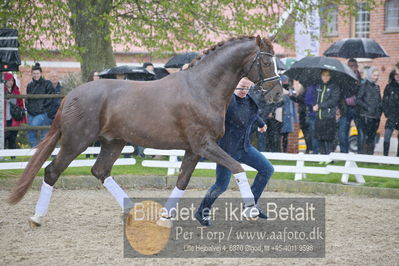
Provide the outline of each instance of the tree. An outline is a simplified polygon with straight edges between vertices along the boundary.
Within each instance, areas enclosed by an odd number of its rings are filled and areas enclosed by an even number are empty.
[[[277,25],[281,25],[281,14],[286,10],[292,10],[296,20],[306,20],[305,14],[315,8],[319,8],[331,3],[340,6],[345,6],[341,12],[356,13],[356,0],[320,0],[316,5],[314,0],[293,1],[289,0],[145,0],[66,0],[61,1],[41,0],[10,0],[0,10],[0,21],[1,25],[18,29],[20,34],[21,52],[39,59],[43,54],[43,47],[55,49],[65,54],[73,55],[80,60],[84,81],[91,71],[103,69],[115,65],[112,49],[113,44],[124,44],[127,48],[133,46],[145,47],[149,51],[153,53],[174,52],[181,50],[197,50],[217,41],[233,35],[260,33],[264,35],[279,30],[289,34],[293,29],[285,25],[276,29]],[[371,9],[375,1],[367,0]]]

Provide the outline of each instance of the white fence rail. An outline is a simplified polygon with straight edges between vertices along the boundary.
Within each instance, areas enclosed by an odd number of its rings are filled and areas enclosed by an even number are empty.
[[[342,174],[341,181],[344,184],[348,184],[349,175],[353,174],[356,179],[356,183],[361,184],[365,183],[363,175],[392,178],[399,178],[399,158],[395,157],[360,155],[351,153],[347,154],[341,153],[332,153],[329,155],[318,155],[298,153],[299,154],[275,153],[263,153],[264,156],[270,160],[295,161],[296,165],[274,165],[275,172],[295,173],[294,180],[301,180],[306,178],[306,174],[324,174],[337,173]],[[143,150],[146,155],[161,155],[170,157],[168,161],[162,160],[144,160],[141,164],[145,167],[150,167],[167,168],[167,175],[173,175],[180,168],[181,164],[177,159],[178,156],[184,156],[184,150],[168,150],[147,149]],[[375,163],[393,165],[398,165],[398,170],[391,170],[367,168],[359,168],[356,162]],[[330,165],[317,167],[313,166],[305,166],[305,162],[325,162],[329,163],[333,161],[345,161],[345,166],[340,166]],[[216,169],[216,163],[204,162],[197,163],[196,169]],[[247,171],[256,171],[243,163],[243,168]]]
[[[355,175],[356,183],[361,184],[365,183],[363,175],[392,178],[399,178],[399,157],[378,156],[337,153],[332,153],[329,155],[317,155],[298,153],[299,154],[276,153],[262,153],[270,160],[293,161],[296,165],[274,165],[275,172],[294,173],[295,175],[294,180],[301,180],[306,178],[306,174],[322,174],[327,175],[333,173],[337,173],[341,174],[341,182],[344,184],[351,184],[348,181],[350,175]],[[178,156],[184,156],[185,151],[181,150],[168,150],[146,149],[143,152],[147,155],[162,156],[167,156],[169,160],[147,159],[143,160],[142,166],[147,167],[167,168],[167,175],[172,175],[176,174],[182,163],[178,160]],[[33,156],[35,149],[18,149],[16,150],[0,150],[0,157],[13,156]],[[390,170],[358,167],[358,162],[365,163],[374,163],[390,165],[398,165],[397,170]],[[27,162],[0,162],[0,170],[11,169],[22,169],[26,167]],[[69,167],[90,166],[94,165],[95,159],[87,159],[85,160],[74,160]],[[331,164],[324,166],[305,166],[305,162],[331,162],[344,161],[345,166],[339,166]],[[216,163],[210,162],[198,162],[196,169],[202,169],[211,170],[216,169]],[[136,162],[134,158],[119,158],[114,165],[134,165]],[[81,154],[99,154],[101,147],[91,147]],[[132,153],[135,149],[131,146],[126,146],[121,153]],[[243,164],[245,171],[255,171],[255,169]],[[56,155],[59,151],[59,147],[53,151],[52,155]],[[51,161],[46,161],[43,167],[44,169]]]
[[[22,156],[26,156],[30,157],[37,151],[34,149],[16,149],[14,150],[0,150],[0,157],[14,156],[18,157]],[[0,162],[0,170],[23,169],[25,168],[28,162]],[[93,166],[96,160],[94,159],[87,159],[85,160],[75,160],[68,166],[71,167]],[[120,158],[116,160],[115,165],[132,165],[136,164],[136,160],[133,158]],[[85,150],[82,154],[100,154],[100,147],[90,147]],[[135,149],[131,146],[125,146],[121,153],[132,153]],[[60,149],[56,148],[52,153],[52,155],[57,155]],[[43,164],[42,168],[46,168],[45,167],[52,162],[51,161],[47,161]]]

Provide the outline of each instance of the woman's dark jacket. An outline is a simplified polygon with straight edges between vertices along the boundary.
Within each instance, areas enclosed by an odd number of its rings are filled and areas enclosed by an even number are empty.
[[[47,114],[50,119],[54,119],[56,112],[57,112],[61,102],[61,98],[53,98],[52,101],[51,106]],[[61,94],[62,85],[59,81],[54,89],[54,93],[57,94]]]
[[[258,116],[259,109],[256,103],[251,96],[248,95],[243,99],[233,94],[231,98],[230,103],[228,107],[225,119],[225,133],[223,137],[218,142],[220,147],[229,154],[232,155],[244,150],[244,151],[248,151],[250,144],[250,137],[252,125],[256,121],[259,128],[265,127],[265,122]]]
[[[29,114],[34,116],[37,115],[49,112],[52,104],[53,103],[53,99],[49,98],[44,98],[40,99],[27,99],[26,102],[26,108]],[[47,80],[43,78],[38,79],[40,80],[33,80],[28,84],[27,89],[27,94],[54,94],[54,89],[51,81]]]
[[[382,103],[380,91],[380,87],[376,84],[367,80],[361,84],[356,100],[356,104],[359,115],[362,116],[376,119],[380,119],[382,108]]]
[[[335,84],[330,82],[326,84],[320,84],[316,87],[314,95],[315,99],[315,103],[319,106],[319,110],[316,114],[316,118],[320,120],[327,119],[335,119],[336,115],[336,112],[340,96],[340,91],[339,87]]]
[[[392,80],[386,87],[384,91],[384,93],[382,101],[382,110],[387,118],[393,122],[399,122],[399,84],[396,80]]]

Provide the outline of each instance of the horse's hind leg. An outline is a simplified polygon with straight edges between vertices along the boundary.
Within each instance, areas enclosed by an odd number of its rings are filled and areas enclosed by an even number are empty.
[[[118,184],[114,180],[111,175],[111,170],[113,165],[118,158],[126,142],[121,140],[109,140],[101,139],[101,150],[96,162],[92,168],[92,174],[101,181],[106,188],[112,195],[116,200],[123,210],[128,208],[132,206],[128,196]]]
[[[54,185],[58,179],[60,175],[78,155],[84,151],[89,145],[92,141],[91,140],[84,143],[82,142],[78,144],[74,143],[67,143],[63,142],[60,150],[56,157],[45,169],[45,174],[43,183],[41,189],[40,194],[35,210],[35,215],[32,217],[30,219],[31,224],[35,226],[40,226],[43,218],[46,215],[52,194]]]

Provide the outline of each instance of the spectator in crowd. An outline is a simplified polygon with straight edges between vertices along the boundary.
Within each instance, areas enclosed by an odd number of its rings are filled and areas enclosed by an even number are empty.
[[[265,102],[263,94],[260,90],[250,90],[250,96],[255,100],[259,107],[260,114],[259,115],[263,121],[265,121],[267,125],[267,129],[266,134],[258,131],[255,125],[252,130],[256,138],[256,146],[259,151],[264,152],[266,151],[271,152],[275,152],[280,151],[280,139],[281,123],[275,119],[277,106],[281,106],[283,103],[276,104],[274,103],[270,104]],[[280,119],[282,121],[282,114]]]
[[[305,152],[306,154],[310,153],[313,149],[312,145],[312,141],[310,137],[310,135],[308,123],[308,109],[305,103],[305,96],[306,92],[304,87],[301,84],[300,87],[301,88],[299,92],[295,91],[296,93],[291,95],[290,97],[292,101],[296,102],[298,104],[299,126],[302,131],[306,146],[306,150]]]
[[[149,72],[155,75],[151,77],[147,77],[146,80],[155,80],[157,79],[155,71],[155,69],[154,65],[150,62],[146,62],[143,64],[143,68],[144,68]]]
[[[334,141],[336,133],[336,115],[340,94],[339,87],[335,85],[331,79],[331,75],[330,71],[326,70],[321,70],[321,83],[317,85],[315,92],[315,104],[313,108],[314,112],[316,112],[315,129],[315,136],[318,141],[318,148],[321,154],[328,154],[334,151]]]
[[[292,96],[295,95],[295,92],[288,77],[283,75],[281,77],[283,88],[284,95],[283,96],[283,122],[281,130],[282,142],[282,152],[288,152],[288,134],[294,132],[294,123],[298,123],[298,120],[295,103],[291,99]]]
[[[24,114],[24,110],[25,110],[24,106],[23,99],[17,99],[13,98],[11,99],[5,99],[4,126],[7,127],[16,127],[20,126],[20,123],[26,123],[26,118]],[[20,93],[19,89],[13,76],[11,73],[4,73],[4,83],[5,81],[4,90],[5,95],[19,95]],[[6,130],[4,137],[4,145],[5,149],[17,149],[16,140],[18,131],[12,131]],[[13,117],[11,110],[13,108],[19,108],[18,112],[22,115],[18,117]]]
[[[358,121],[355,108],[356,104],[356,94],[357,96],[359,86],[358,85],[354,86],[349,86],[341,89],[341,100],[339,106],[340,113],[339,126],[339,138],[340,152],[345,153],[349,153],[349,135],[352,119],[357,125],[357,121]],[[358,69],[358,64],[356,60],[352,58],[348,60],[348,66],[354,71],[359,81],[359,85],[361,82],[361,77],[360,73]]]
[[[53,72],[49,74],[49,79],[52,83],[54,88],[54,93],[57,94],[61,94],[62,86],[57,74],[58,73]],[[59,107],[61,102],[61,98],[53,98],[52,100],[52,104],[49,112],[48,113],[48,117],[52,120],[53,120],[57,111]]]
[[[126,80],[126,75],[124,74],[116,74],[115,77],[115,79],[124,80]]]
[[[42,98],[38,99],[26,99],[26,107],[28,114],[28,126],[47,126],[51,124],[51,120],[48,115],[48,113],[51,109],[53,101],[53,99],[49,98]],[[39,63],[36,63],[32,68],[32,81],[28,84],[27,89],[27,95],[42,94],[54,94],[54,89],[51,81],[47,80],[42,77],[42,70]],[[47,133],[47,130],[29,130],[27,133],[27,137],[31,147],[35,147],[39,142],[39,140],[43,139]]]
[[[308,134],[309,142],[311,142],[311,150],[309,150],[309,153],[318,154],[319,150],[318,149],[318,142],[315,135],[315,128],[316,114],[314,110],[313,111],[313,106],[316,105],[315,99],[316,89],[317,85],[308,85],[307,84],[304,98],[304,102],[306,106],[306,119],[308,131]]]
[[[382,103],[382,110],[387,118],[385,126],[383,150],[384,155],[387,156],[389,153],[390,141],[393,131],[395,130],[399,131],[399,74],[399,69],[395,69],[390,72],[389,77],[389,82],[385,88]],[[399,132],[398,133],[398,141],[397,156],[399,156]]]
[[[184,64],[181,68],[181,70],[183,70],[187,69],[190,65],[190,63],[188,63]]]
[[[379,125],[381,113],[381,101],[380,87],[376,83],[379,78],[379,70],[371,66],[366,73],[365,82],[362,83],[360,87],[357,95],[356,104],[359,115],[359,128],[365,136],[358,145],[360,148],[360,153],[369,154],[373,154],[374,150],[376,133]]]
[[[100,79],[99,72],[97,71],[92,71],[89,76],[87,81],[89,82],[92,81]]]
[[[250,195],[254,198],[254,203],[251,198],[247,198],[246,208],[257,208],[259,213],[258,217],[266,219],[268,217],[258,207],[252,204],[256,204],[270,178],[274,171],[272,164],[256,149],[250,143],[250,134],[252,126],[254,123],[258,126],[258,130],[262,132],[266,131],[266,127],[265,122],[258,116],[258,107],[255,101],[248,94],[249,89],[253,83],[244,77],[239,83],[232,97],[226,113],[225,126],[225,134],[219,142],[220,147],[235,159],[256,169],[258,172],[252,186],[250,188],[247,181],[240,173],[235,175],[236,180],[241,192]],[[216,183],[209,189],[195,215],[196,219],[204,226],[210,226],[210,218],[209,211],[215,201],[227,188],[230,181],[231,174],[230,170],[223,166],[218,164],[216,171]]]

